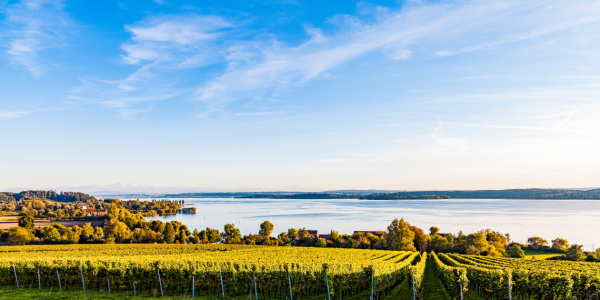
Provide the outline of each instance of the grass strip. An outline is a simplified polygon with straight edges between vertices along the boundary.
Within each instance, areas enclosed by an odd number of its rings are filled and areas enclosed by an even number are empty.
[[[434,300],[451,300],[451,298],[445,289],[441,281],[437,276],[437,273],[435,269],[435,262],[431,259],[427,259],[426,265],[421,294],[421,299]]]

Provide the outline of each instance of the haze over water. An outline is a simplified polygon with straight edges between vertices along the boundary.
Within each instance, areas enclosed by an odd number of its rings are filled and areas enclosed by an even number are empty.
[[[338,230],[340,234],[363,230],[384,230],[394,218],[402,218],[427,232],[431,226],[438,226],[442,233],[457,233],[461,230],[466,234],[487,228],[504,233],[509,233],[513,241],[525,243],[529,236],[540,236],[550,243],[552,239],[559,237],[567,239],[570,243],[583,244],[585,251],[600,246],[600,240],[595,233],[600,232],[600,201],[588,200],[485,200],[481,199],[467,200],[407,200],[403,201],[340,199],[245,199],[223,198],[195,198],[185,200],[185,204],[191,204],[197,208],[197,214],[181,214],[165,216],[149,217],[148,220],[160,219],[164,221],[179,220],[191,230],[195,228],[199,230],[209,227],[221,230],[226,223],[234,223],[243,235],[250,233],[258,233],[260,223],[268,219],[275,225],[273,237],[290,228],[298,228],[317,229],[321,234],[328,233],[331,229]]]

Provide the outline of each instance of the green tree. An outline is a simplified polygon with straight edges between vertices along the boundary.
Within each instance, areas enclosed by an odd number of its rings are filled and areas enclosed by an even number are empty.
[[[104,231],[102,227],[96,227],[94,230],[94,237],[96,240],[100,240],[104,235]]]
[[[71,244],[75,244],[79,242],[81,235],[82,230],[81,229],[79,226],[76,225],[68,229],[64,242]]]
[[[20,226],[16,227],[10,228],[8,240],[10,244],[15,245],[25,245],[29,243],[32,239],[32,234],[30,230]]]
[[[108,212],[108,215],[110,219],[115,219],[119,218],[121,209],[115,204],[113,204],[110,208]]]
[[[266,238],[266,237],[270,237],[271,233],[273,232],[274,226],[270,221],[264,221],[261,225],[260,223],[260,228],[259,235],[260,235]]]
[[[278,246],[279,244],[277,240],[274,240],[269,237],[265,237],[267,238],[263,238],[262,245],[269,246]]]
[[[59,231],[56,228],[52,227],[46,227],[43,234],[43,238],[46,243],[57,243],[61,241],[61,235]]]
[[[478,249],[473,245],[469,245],[466,250],[466,254],[471,255],[480,255],[481,251]]]
[[[420,251],[423,252],[427,251],[428,242],[429,238],[424,232],[423,230],[415,226],[409,226],[410,229],[415,233],[414,244],[415,248]],[[376,243],[371,243],[374,244]]]
[[[289,230],[288,228],[288,232],[287,234],[292,241],[298,239],[299,235],[299,233],[298,229],[294,228],[290,228]]]
[[[199,233],[197,229],[194,229],[193,234],[193,238],[192,240],[193,244],[200,244],[200,238]]]
[[[187,228],[188,227],[181,227],[176,238],[182,244],[187,244],[188,240],[189,242],[189,237],[191,233]]]
[[[525,253],[521,248],[519,245],[514,244],[507,252],[509,257],[516,258],[521,258],[525,257]]]
[[[303,228],[298,231],[298,239],[305,241],[303,242],[308,242],[310,239],[312,235],[311,234],[306,228]]]
[[[207,228],[208,240],[209,238],[210,243],[216,243],[222,241],[222,237],[216,229]]]
[[[552,249],[559,251],[566,251],[569,249],[569,245],[567,240],[558,237],[550,242],[552,242]]]
[[[548,245],[548,241],[540,237],[531,237],[527,239],[527,244],[531,245],[533,249],[538,249],[544,246],[546,246]]]
[[[165,229],[163,233],[163,235],[165,242],[170,243],[170,244],[174,242],[176,234],[175,230],[174,230],[173,226],[170,222],[166,224]]]
[[[318,247],[326,247],[327,245],[327,243],[325,239],[324,238],[320,238],[316,241],[315,246]]]
[[[459,231],[459,232],[455,239],[454,240],[451,248],[450,251],[458,253],[466,253],[466,250],[468,246],[467,241],[468,243],[468,236],[464,235],[462,231]]]
[[[435,234],[437,235],[430,235],[429,245],[429,249],[435,252],[439,253],[448,251],[449,245],[449,244],[446,238],[442,236]]]
[[[479,232],[472,234],[471,235],[471,241],[470,245],[472,245],[476,248],[481,252],[487,251],[490,247],[489,243],[486,238],[486,237],[483,233]]]
[[[416,248],[414,246],[414,238],[415,234],[410,228],[410,224],[402,219],[394,219],[387,229],[387,243],[388,249],[392,250],[401,251],[416,251]]]
[[[91,223],[86,223],[82,226],[81,235],[81,239],[83,242],[90,241],[94,239],[94,229],[91,225]]]
[[[150,224],[149,226],[154,232],[161,233],[164,231],[166,226],[165,223],[160,220],[153,220]]]
[[[596,262],[598,259],[594,253],[589,253],[586,258],[585,261],[592,262]]]
[[[334,230],[331,230],[329,235],[328,239],[334,242],[335,243],[339,243],[340,238],[339,236],[339,232]]]
[[[27,213],[25,214],[23,214],[18,220],[18,226],[23,228],[28,229],[32,228],[34,225],[34,218],[31,214]]]
[[[200,239],[203,244],[207,244],[211,242],[210,241],[208,237],[207,231],[205,230],[201,230],[199,234]]]
[[[236,228],[234,224],[226,224],[224,227],[224,236],[223,236],[227,244],[233,244],[240,243],[242,238],[241,233],[240,235],[240,230]]]
[[[585,260],[586,256],[582,249],[582,245],[572,244],[566,253],[566,257],[568,260],[575,261],[581,261]]]
[[[105,239],[113,239],[117,242],[121,242],[127,239],[131,236],[131,231],[125,223],[118,221],[118,219],[111,219],[104,227]]]
[[[432,226],[434,227],[430,227],[430,235],[437,235],[439,233],[440,229],[438,227]]]
[[[279,234],[278,238],[278,242],[280,246],[286,245],[290,244],[291,240],[288,235],[287,233],[283,232]]]

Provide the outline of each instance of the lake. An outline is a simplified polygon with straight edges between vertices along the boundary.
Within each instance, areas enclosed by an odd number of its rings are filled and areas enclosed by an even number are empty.
[[[557,237],[566,238],[570,243],[583,244],[585,250],[592,250],[595,244],[600,245],[600,238],[596,234],[600,232],[600,201],[588,200],[459,200],[407,200],[401,201],[340,199],[309,199],[305,200],[289,199],[245,199],[223,198],[195,198],[184,199],[186,204],[191,204],[197,208],[197,214],[181,214],[165,216],[149,217],[148,220],[158,219],[163,221],[178,220],[192,229],[216,228],[222,231],[225,223],[233,223],[240,229],[242,234],[258,233],[260,224],[267,219],[274,224],[273,237],[290,228],[316,229],[321,233],[328,233],[331,229],[350,234],[354,231],[369,230],[384,230],[394,218],[402,218],[427,232],[431,226],[439,227],[441,233],[458,233],[461,229],[465,234],[487,228],[504,233],[510,233],[512,240],[523,243],[531,236],[539,236],[549,241]]]

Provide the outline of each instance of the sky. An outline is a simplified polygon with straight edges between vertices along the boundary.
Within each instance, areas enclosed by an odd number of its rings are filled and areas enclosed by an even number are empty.
[[[576,188],[597,187],[600,180],[600,4],[597,0],[464,1],[176,1],[172,0],[68,1],[48,0],[0,1],[0,190],[43,189],[138,192],[246,191],[318,191],[336,189],[441,190],[527,188]]]

